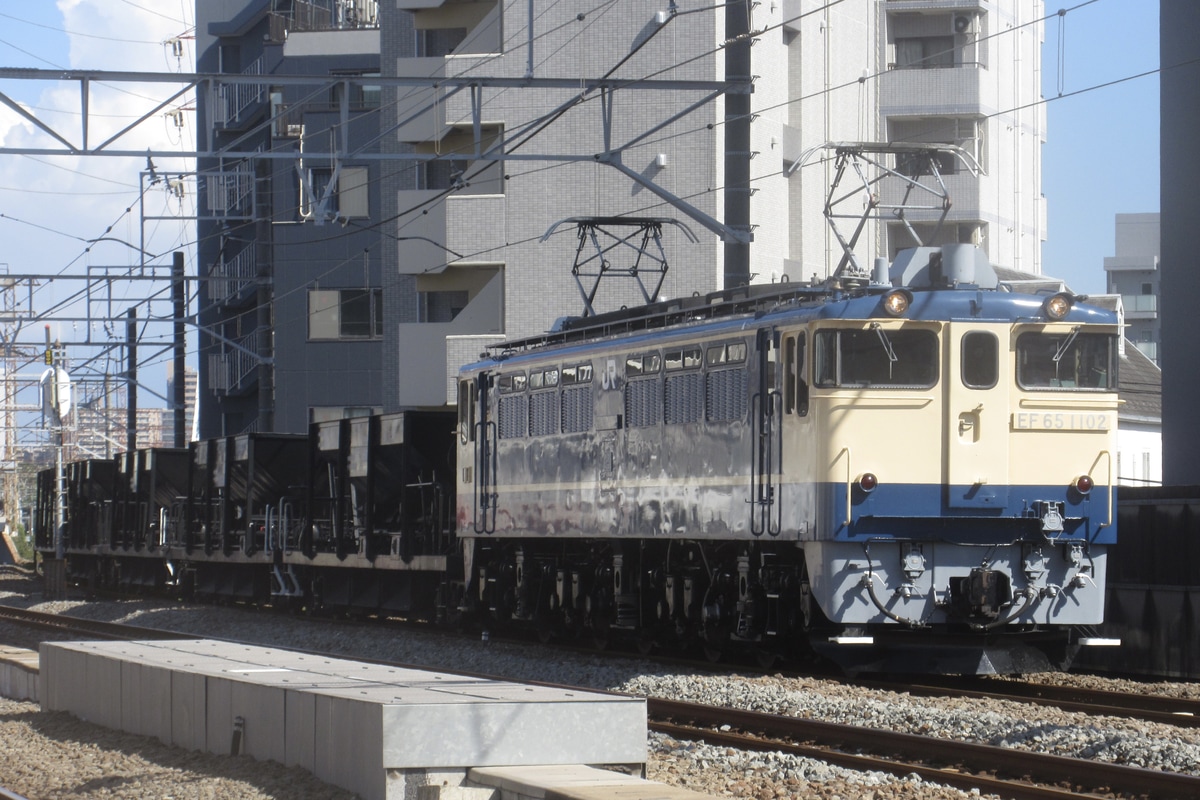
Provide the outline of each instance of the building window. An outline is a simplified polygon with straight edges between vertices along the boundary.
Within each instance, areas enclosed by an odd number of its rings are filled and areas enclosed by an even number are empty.
[[[1152,283],[1141,283],[1141,295],[1152,295],[1154,292]]]
[[[461,187],[470,162],[460,159],[434,160],[421,163],[418,178],[420,184],[419,188],[427,190],[444,190]]]
[[[419,321],[423,323],[445,323],[453,321],[469,303],[469,293],[463,289],[452,291],[431,291],[418,293],[419,303]]]
[[[301,187],[300,216],[305,219],[314,218],[319,212],[322,219],[327,220],[338,218],[361,218],[370,216],[369,201],[369,176],[367,167],[343,166],[337,172],[338,178],[336,188],[325,197],[335,174],[332,168],[311,168],[306,171],[306,177]]]
[[[467,27],[459,28],[419,29],[415,31],[416,39],[416,56],[421,57],[442,57],[452,54],[456,48],[464,42],[468,33]]]
[[[367,289],[315,290],[309,291],[309,340],[365,340],[382,338],[383,329],[382,318],[382,288]]]
[[[340,108],[341,100],[344,89],[348,88],[349,96],[349,110],[358,111],[380,108],[381,89],[379,85],[357,83],[344,84],[339,82],[332,86],[330,92],[330,103],[335,110]],[[381,73],[376,72],[361,72],[336,74],[332,77],[339,78],[378,77]]]
[[[953,36],[927,36],[895,39],[896,68],[901,69],[918,69],[951,68],[955,66],[955,40]]]
[[[364,167],[349,167],[343,166],[339,172],[337,199],[335,209],[342,218],[364,218],[370,216],[368,191],[369,187],[368,169]]]

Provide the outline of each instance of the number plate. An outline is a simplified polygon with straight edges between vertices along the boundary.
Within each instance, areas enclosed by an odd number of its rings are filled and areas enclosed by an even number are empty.
[[[1012,415],[1012,430],[1052,430],[1075,431],[1109,431],[1113,429],[1113,419],[1111,414],[1100,412],[1034,412],[1017,412]]]

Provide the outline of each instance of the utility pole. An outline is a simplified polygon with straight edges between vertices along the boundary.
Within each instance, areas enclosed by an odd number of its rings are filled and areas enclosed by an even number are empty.
[[[173,423],[174,447],[181,448],[187,446],[186,427],[186,410],[185,333],[186,297],[184,281],[184,253],[176,251],[173,255],[172,278],[172,294],[174,317],[173,360],[173,388],[171,400],[174,411]]]
[[[132,454],[136,449],[137,426],[136,421],[137,399],[137,313],[135,307],[128,308],[126,332],[127,371],[126,375],[127,385],[126,450]]]
[[[725,100],[725,224],[731,229],[751,234],[750,215],[751,93],[726,93]],[[727,82],[745,82],[748,86],[752,80],[751,67],[750,0],[729,2],[725,8],[725,77]],[[742,242],[727,240],[724,245],[724,289],[750,284],[750,247],[748,239]]]

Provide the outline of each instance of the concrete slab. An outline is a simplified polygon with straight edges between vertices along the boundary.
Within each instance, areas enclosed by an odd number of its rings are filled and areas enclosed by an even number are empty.
[[[309,769],[320,778],[374,800],[387,797],[388,774],[434,770],[464,771],[471,767],[592,763],[644,765],[646,758],[646,710],[642,699],[597,693],[583,692],[299,654],[290,651],[201,640],[184,641],[48,643],[43,645],[41,665],[47,708],[69,711],[99,724],[152,736],[177,745],[224,755],[236,751]]]
[[[39,667],[39,656],[36,651],[5,646],[0,648],[0,696],[19,701],[39,701],[38,675]]]
[[[584,765],[535,765],[527,766],[472,768],[466,774],[471,785],[494,787],[502,798],[516,800],[713,800],[712,796],[611,771]]]

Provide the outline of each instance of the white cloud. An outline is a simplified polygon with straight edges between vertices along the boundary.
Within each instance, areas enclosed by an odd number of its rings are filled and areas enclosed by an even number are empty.
[[[139,247],[164,257],[151,263],[167,267],[172,249],[185,249],[191,271],[195,224],[194,197],[177,198],[163,185],[151,187],[139,201],[140,174],[146,167],[146,157],[86,156],[0,153],[0,262],[10,274],[56,276],[65,269],[77,276],[116,274],[107,268],[140,265]],[[4,38],[22,49],[4,51],[3,66],[49,69],[47,60],[68,69],[134,72],[194,72],[193,39],[183,39],[182,60],[177,60],[169,41],[188,33],[192,22],[192,0],[176,4],[141,0],[57,0],[58,18],[45,7],[25,11],[5,6],[4,13],[33,25],[6,20]],[[122,324],[104,326],[105,315],[122,316],[128,304],[166,286],[146,283],[92,284],[92,303],[80,302],[83,280],[40,280],[32,295],[32,308],[27,308],[28,297],[16,297],[22,311],[53,315],[52,335],[66,342],[102,342],[125,338]],[[87,144],[92,149],[134,122],[183,86],[172,83],[100,83],[89,88]],[[6,81],[0,88],[8,97],[21,97],[28,112],[77,147],[83,144],[80,81],[24,82]],[[181,130],[159,110],[106,148],[133,152],[194,150],[194,112],[185,110]],[[10,109],[0,105],[0,146],[61,151],[65,145]],[[191,172],[191,160],[159,157],[154,160],[158,171]],[[23,328],[17,343],[39,347],[43,327],[40,320]],[[62,41],[47,34],[45,23],[67,32],[67,57],[48,51]],[[195,106],[194,92],[172,101],[172,107]],[[90,370],[114,369],[101,360],[97,366],[78,369],[80,379]],[[96,353],[83,347],[73,351],[80,363]],[[142,405],[157,405],[149,396]],[[160,369],[143,364],[157,376]]]
[[[23,223],[0,219],[0,235],[7,244],[0,258],[15,273],[53,273],[81,255],[85,239],[100,238],[117,219],[124,217],[108,235],[140,243],[139,172],[146,168],[146,157],[26,155],[0,155],[0,212]],[[170,19],[171,5],[143,0],[58,0],[59,23],[68,36],[69,69],[135,72],[194,72],[194,57],[190,39],[183,40],[183,59],[177,60],[169,41],[187,33],[191,24],[190,2],[173,6],[177,19]],[[88,94],[87,145],[93,149],[140,118],[182,86],[168,83],[92,83]],[[81,146],[84,136],[80,81],[28,83],[20,88],[30,113],[75,146]],[[194,149],[194,113],[185,110],[181,130],[159,110],[105,149],[132,152]],[[63,150],[64,144],[7,108],[0,107],[0,141],[5,147]],[[193,237],[192,223],[163,220],[147,225],[148,251],[156,253]],[[110,243],[98,245],[76,264],[128,264],[137,262],[136,250]],[[156,186],[145,195],[146,214],[164,216],[180,211],[181,203]],[[190,171],[191,161],[155,159],[158,170]],[[189,93],[172,102],[172,107],[194,106],[194,96]],[[30,58],[22,64],[44,69],[47,65]],[[35,30],[24,26],[12,25],[11,30]]]

